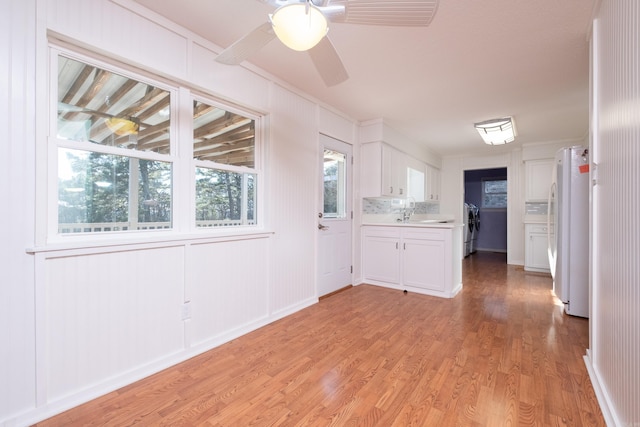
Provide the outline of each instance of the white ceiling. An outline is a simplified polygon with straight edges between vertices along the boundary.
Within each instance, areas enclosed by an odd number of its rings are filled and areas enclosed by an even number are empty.
[[[381,118],[396,131],[442,155],[467,153],[488,154],[524,144],[581,139],[588,133],[589,71],[589,51],[588,34],[594,0],[440,0],[439,8],[430,26],[425,28],[396,28],[330,23],[329,35],[351,77],[345,82],[328,89],[316,72],[307,53],[290,50],[275,39],[248,61],[355,119],[362,121]],[[141,4],[224,48],[266,21],[273,8],[259,0],[136,0]],[[514,116],[518,132],[515,142],[505,147],[484,146],[472,123],[504,116]]]

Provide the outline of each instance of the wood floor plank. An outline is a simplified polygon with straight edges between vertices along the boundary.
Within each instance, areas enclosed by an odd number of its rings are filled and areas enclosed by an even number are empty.
[[[319,303],[176,366],[37,424],[42,427],[101,425],[239,426],[474,426],[605,426],[582,358],[588,346],[588,320],[565,315],[552,294],[550,276],[525,273],[521,267],[506,265],[504,254],[478,253],[463,261],[463,291],[453,299],[443,299],[367,285],[356,286],[322,299]]]

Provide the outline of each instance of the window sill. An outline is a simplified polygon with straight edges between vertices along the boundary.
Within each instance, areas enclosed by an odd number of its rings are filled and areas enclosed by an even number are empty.
[[[124,250],[136,250],[178,246],[183,246],[232,241],[269,238],[275,232],[261,228],[237,228],[232,230],[228,229],[217,231],[182,233],[157,231],[158,233],[151,232],[137,233],[133,235],[114,234],[101,236],[98,240],[95,235],[89,236],[74,235],[61,237],[60,239],[42,246],[28,247],[25,253],[32,254],[45,253],[57,256],[66,256],[74,254],[109,252]]]

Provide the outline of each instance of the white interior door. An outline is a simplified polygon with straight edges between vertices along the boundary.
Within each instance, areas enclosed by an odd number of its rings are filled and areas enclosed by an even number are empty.
[[[318,295],[322,296],[336,291],[352,284],[352,252],[351,248],[352,236],[351,181],[351,161],[352,151],[350,145],[324,135],[320,135],[320,149],[321,155],[320,198],[318,208]]]

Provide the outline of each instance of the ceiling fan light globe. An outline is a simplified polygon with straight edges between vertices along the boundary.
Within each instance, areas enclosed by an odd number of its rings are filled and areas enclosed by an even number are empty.
[[[284,5],[276,10],[271,17],[271,22],[275,33],[279,40],[288,47],[297,51],[305,51],[310,49],[320,42],[321,39],[327,34],[328,28],[328,24],[326,19],[322,12],[316,7],[311,4],[300,3]]]
[[[131,120],[126,119],[122,118],[113,117],[106,120],[105,119],[105,123],[110,130],[114,133],[119,136],[134,135],[138,133],[139,125]]]

